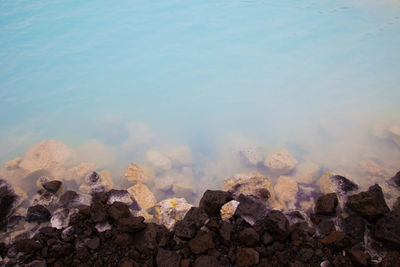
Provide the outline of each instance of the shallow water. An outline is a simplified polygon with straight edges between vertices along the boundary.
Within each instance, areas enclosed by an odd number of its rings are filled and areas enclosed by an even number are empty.
[[[159,151],[173,161],[172,168],[155,172],[159,179],[190,184],[199,189],[220,187],[224,178],[238,172],[255,172],[273,176],[263,165],[265,158],[274,150],[287,149],[300,162],[311,161],[321,166],[321,172],[332,171],[348,175],[359,182],[380,180],[391,177],[400,165],[400,1],[353,0],[347,1],[284,1],[121,1],[117,4],[107,1],[1,1],[0,7],[0,160],[2,164],[15,157],[22,156],[28,149],[42,140],[54,139],[67,144],[79,152],[79,161],[91,161],[97,164],[96,169],[110,169],[115,181],[119,181],[130,161],[146,165],[149,160],[149,151]],[[240,151],[257,151],[260,159],[254,166],[246,162]]]

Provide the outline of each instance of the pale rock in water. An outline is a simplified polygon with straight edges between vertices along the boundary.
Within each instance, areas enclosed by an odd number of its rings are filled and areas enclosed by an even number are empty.
[[[296,202],[296,196],[299,189],[298,188],[297,182],[292,177],[284,176],[280,176],[277,181],[274,187],[275,193],[278,199],[283,206],[287,208],[284,209],[290,208],[293,209]]]
[[[127,190],[134,198],[137,202],[140,208],[144,210],[146,210],[152,208],[156,203],[156,199],[152,192],[151,192],[147,186],[140,182],[135,185],[127,189]]]
[[[282,175],[286,174],[293,170],[297,164],[299,162],[285,149],[276,152],[268,156],[264,162],[264,166],[266,167],[275,174]]]
[[[296,166],[294,171],[293,178],[299,183],[311,184],[312,183],[317,179],[319,174],[320,174],[320,167],[318,164],[311,162],[302,162]]]
[[[187,184],[179,183],[174,183],[172,187],[172,190],[175,197],[181,197],[186,199],[189,201],[194,201],[197,196],[197,195],[194,191],[192,186]]]
[[[363,178],[363,180],[368,179],[370,180],[369,183],[375,183],[380,181],[389,175],[387,171],[374,161],[369,159],[366,159],[359,162],[359,172]]]
[[[111,190],[114,186],[113,180],[111,175],[109,171],[105,170],[103,170],[99,172],[100,177],[104,180],[105,184],[105,188],[107,192],[108,191]]]
[[[275,199],[275,193],[271,181],[267,178],[259,174],[246,174],[240,173],[230,177],[225,178],[222,190],[232,192],[236,198],[241,194],[248,195],[252,195],[267,203],[271,206],[279,206]]]
[[[226,221],[227,220],[228,220],[235,214],[237,207],[241,203],[235,200],[232,200],[226,203],[222,206],[220,211],[221,219]]]
[[[22,168],[27,170],[31,172],[43,169],[48,170],[56,170],[62,168],[71,164],[72,159],[73,161],[74,154],[73,150],[63,143],[52,140],[45,140],[30,149],[25,155],[21,161],[19,165]]]
[[[166,154],[171,161],[173,165],[178,167],[185,166],[192,164],[192,154],[191,150],[189,146],[178,146],[168,150]]]
[[[50,223],[51,227],[59,229],[62,229],[67,227],[69,223],[71,215],[75,214],[79,212],[79,209],[75,208],[67,209],[69,208],[62,208],[57,210],[53,213],[53,214],[50,220]]]
[[[150,176],[148,172],[143,168],[138,165],[135,163],[131,163],[125,172],[124,176],[127,181],[132,182],[147,182],[150,180]]]
[[[173,177],[169,175],[166,175],[159,178],[156,178],[154,182],[155,182],[155,187],[157,190],[166,191],[170,190],[172,187],[174,183],[174,179]]]
[[[155,209],[156,214],[155,215],[156,219],[158,223],[164,225],[167,229],[172,230],[176,222],[183,219],[186,214],[193,205],[189,204],[184,198],[169,198],[171,199],[166,199],[156,204]]]
[[[170,169],[171,169],[172,163],[170,159],[159,151],[148,151],[146,155],[147,160],[152,167],[159,171],[166,171]]]
[[[66,171],[64,177],[62,178],[68,181],[71,180],[75,180],[78,185],[84,182],[84,178],[88,175],[94,171],[94,164],[92,163],[83,162],[78,165],[71,168]]]
[[[394,126],[390,127],[388,131],[389,132],[389,136],[400,148],[400,127],[398,126]]]
[[[113,184],[113,183],[110,176],[109,177],[105,176],[105,177],[100,176],[100,174],[96,172],[92,172],[86,176],[84,184],[81,185],[79,189],[82,192],[88,194],[92,194],[106,191],[111,189]]]
[[[263,161],[263,155],[261,149],[257,148],[247,148],[249,149],[244,149],[240,151],[239,150],[239,154],[244,161],[244,163],[249,165],[252,166],[256,166],[261,162]]]

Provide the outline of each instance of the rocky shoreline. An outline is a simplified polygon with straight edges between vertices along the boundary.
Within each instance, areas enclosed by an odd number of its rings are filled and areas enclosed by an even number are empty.
[[[197,266],[395,266],[399,266],[400,248],[400,197],[391,209],[387,205],[381,187],[377,184],[371,186],[367,191],[357,192],[357,185],[343,176],[331,175],[327,178],[335,189],[334,193],[320,194],[311,213],[307,214],[299,210],[280,210],[270,206],[268,200],[271,196],[267,187],[260,182],[261,177],[238,181],[228,190],[207,190],[201,199],[198,207],[187,205],[179,199],[168,199],[154,211],[160,224],[145,221],[145,216],[140,216],[137,202],[133,201],[126,190],[107,190],[99,185],[101,178],[95,171],[86,177],[86,183],[90,188],[90,200],[77,192],[65,189],[61,181],[42,179],[38,193],[43,201],[28,208],[25,216],[18,215],[14,209],[19,197],[5,180],[0,180],[0,217],[3,234],[0,246],[1,266],[8,266]],[[395,186],[400,186],[400,171],[391,180]],[[22,222],[30,225],[29,230],[15,231]]]

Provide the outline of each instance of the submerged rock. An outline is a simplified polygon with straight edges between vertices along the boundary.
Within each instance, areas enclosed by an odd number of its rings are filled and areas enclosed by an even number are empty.
[[[348,197],[348,199],[346,203],[346,207],[352,211],[353,211],[370,222],[376,221],[377,220],[390,211],[385,201],[381,187],[376,184],[370,187],[368,191],[353,195]]]
[[[297,193],[299,189],[298,188],[297,182],[293,178],[286,176],[280,176],[277,181],[274,187],[274,190],[276,195],[278,199],[285,208],[288,207],[292,209],[295,208],[294,206],[297,200],[296,197]]]
[[[358,189],[358,185],[351,181],[345,177],[340,175],[332,175],[332,174],[328,172],[328,173],[324,174],[317,183],[321,190],[323,194],[333,193],[337,193],[341,196],[344,195],[349,192],[355,191]]]
[[[102,173],[106,175],[103,178],[99,173],[95,172],[91,173],[85,177],[85,183],[80,186],[79,190],[84,193],[87,194],[93,194],[107,191],[111,189],[113,184],[112,180],[110,175],[106,173]]]
[[[186,214],[190,209],[192,205],[186,202],[185,198],[169,198],[171,199],[166,199],[160,202],[155,205],[155,212],[156,212],[155,216],[158,223],[164,225],[167,229],[171,230],[177,221],[182,220]]]
[[[234,198],[237,198],[240,194],[247,195],[251,195],[261,200],[266,203],[268,202],[272,207],[275,202],[275,193],[271,182],[269,179],[258,174],[236,174],[235,176],[224,178],[224,183],[222,188],[224,191],[228,191],[232,193]]]
[[[315,163],[311,162],[302,162],[296,166],[294,171],[293,178],[299,183],[311,184],[312,183],[317,179],[321,169],[319,165]]]
[[[153,168],[154,168],[159,171],[167,171],[167,170],[171,169],[172,163],[170,159],[159,151],[148,151],[146,155],[147,160]]]
[[[252,166],[256,166],[263,161],[263,154],[260,148],[250,148],[239,151],[239,152],[240,157],[242,158],[245,164]]]
[[[140,208],[146,210],[152,208],[156,203],[156,199],[152,192],[151,192],[147,186],[140,182],[137,183],[137,184],[127,189],[127,190],[131,196],[132,195],[138,204]]]
[[[149,173],[147,172],[141,167],[135,163],[131,163],[125,172],[124,176],[127,181],[132,182],[140,182],[145,183],[149,181],[150,179]]]
[[[43,188],[49,192],[55,194],[58,192],[61,187],[62,183],[63,182],[56,180],[52,180],[54,181],[49,181],[43,184]]]
[[[268,156],[264,162],[264,166],[268,168],[270,170],[275,174],[280,175],[284,175],[288,173],[294,169],[298,162],[285,148],[284,150],[278,151]]]

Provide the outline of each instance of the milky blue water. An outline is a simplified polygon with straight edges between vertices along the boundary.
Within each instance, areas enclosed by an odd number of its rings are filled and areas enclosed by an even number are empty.
[[[229,176],[232,166],[237,171],[244,167],[228,163],[242,147],[262,147],[268,150],[286,148],[300,158],[308,154],[323,164],[346,155],[357,155],[357,159],[363,157],[374,125],[382,123],[387,127],[400,124],[400,2],[381,0],[222,1],[49,1],[1,0],[0,5],[0,157],[2,163],[16,156],[22,156],[29,147],[45,139],[56,139],[78,149],[97,149],[94,158],[104,158],[103,166],[123,166],[132,161],[140,162],[149,149],[162,150],[164,146],[186,145],[190,147],[199,176],[209,161],[219,161]],[[384,161],[388,158],[399,163],[393,142],[366,154]]]

